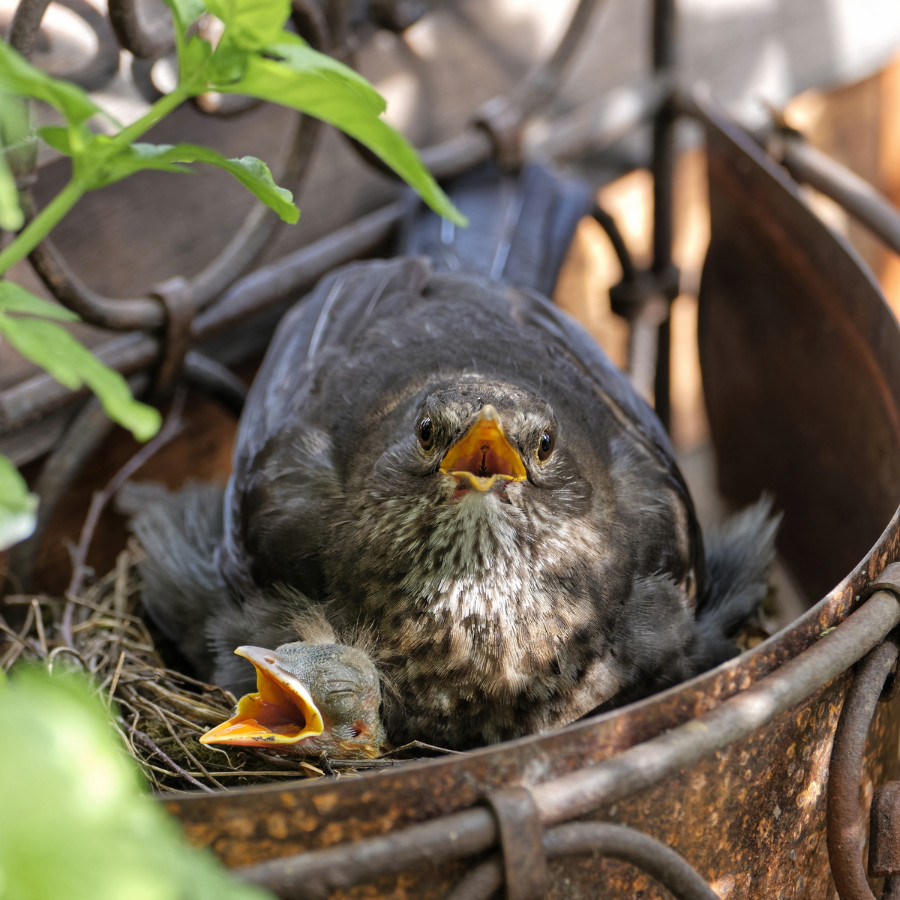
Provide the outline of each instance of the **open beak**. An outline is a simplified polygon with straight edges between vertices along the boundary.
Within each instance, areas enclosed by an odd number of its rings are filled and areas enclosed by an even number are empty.
[[[257,670],[257,692],[241,697],[234,716],[201,736],[199,740],[204,744],[225,744],[249,746],[293,745],[304,739],[321,735],[324,730],[322,715],[305,686],[289,673],[279,666],[275,652],[257,647],[243,646],[236,649],[235,653],[249,660]]]
[[[488,491],[498,481],[523,481],[528,475],[518,452],[509,442],[504,435],[497,411],[490,403],[481,409],[475,421],[463,438],[448,450],[440,466],[440,471],[457,477],[458,481],[467,481],[468,485],[480,491]]]

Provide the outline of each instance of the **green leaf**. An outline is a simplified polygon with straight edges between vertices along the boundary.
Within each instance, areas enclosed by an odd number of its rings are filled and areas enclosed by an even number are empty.
[[[9,231],[18,231],[24,223],[24,215],[19,203],[18,192],[13,173],[8,160],[6,150],[22,144],[27,138],[29,131],[27,104],[20,98],[0,93],[0,228]]]
[[[58,126],[47,126],[38,129],[37,134],[48,146],[68,156],[72,156],[71,141],[71,135],[69,129]]]
[[[291,191],[277,186],[268,167],[259,159],[249,156],[238,159],[230,159],[209,148],[192,144],[167,145],[133,144],[121,154],[107,162],[103,180],[97,184],[107,184],[143,169],[158,169],[173,172],[190,172],[185,163],[207,163],[228,172],[271,208],[285,221],[293,224],[299,219],[299,210],[293,202]]]
[[[111,729],[104,707],[87,682],[56,663],[53,675],[33,665],[17,667],[0,687],[0,861],[3,897],[18,900],[177,900],[271,900],[271,895],[234,878],[209,851],[191,848],[178,824],[160,802],[148,795],[137,768]]]
[[[139,171],[151,169],[179,173],[192,173],[190,168],[172,160],[169,155],[172,145],[157,145],[145,143],[134,143],[118,150],[117,154],[109,157],[99,168],[92,187],[102,187],[120,180]]]
[[[0,552],[30,536],[36,527],[36,512],[38,504],[38,497],[28,491],[26,483],[10,460],[0,454]]]
[[[24,223],[24,216],[18,200],[18,193],[15,180],[6,161],[5,155],[0,149],[0,229],[10,231],[18,231]]]
[[[225,26],[223,41],[246,50],[260,50],[280,38],[291,9],[290,0],[207,0],[206,9],[221,20]]]
[[[0,90],[47,102],[63,114],[68,122],[76,124],[84,121],[100,111],[90,98],[86,92],[72,84],[51,77],[29,63],[9,45],[0,40]]]
[[[202,0],[162,0],[173,13],[176,29],[180,37],[184,38],[189,28],[205,11],[205,5]]]
[[[286,69],[286,77],[291,78],[291,72],[298,83],[303,83],[295,76],[319,78],[338,83],[342,89],[357,93],[357,101],[366,104],[374,115],[381,115],[387,108],[386,102],[369,81],[353,69],[328,55],[314,50],[300,36],[283,31],[279,41],[269,44],[265,49],[265,56],[276,57],[276,62]],[[271,98],[273,102],[282,102],[276,97]]]
[[[457,225],[467,225],[467,220],[453,205],[424,166],[417,154],[406,139],[375,114],[369,102],[352,86],[328,69],[318,68],[307,71],[306,77],[298,78],[296,72],[282,63],[269,59],[258,57],[249,60],[247,70],[242,80],[233,86],[216,88],[276,102],[315,116],[337,127],[370,149],[419,193],[423,200],[440,215]]]
[[[73,312],[59,305],[37,297],[17,284],[0,279],[0,311],[18,313],[64,321],[79,321],[80,317]]]
[[[4,335],[19,353],[43,368],[54,378],[66,387],[75,390],[85,385],[96,394],[108,415],[115,421],[130,430],[139,441],[147,440],[158,431],[161,421],[158,411],[135,400],[125,379],[117,372],[107,367],[62,327],[44,319],[17,319],[0,312],[0,334]]]

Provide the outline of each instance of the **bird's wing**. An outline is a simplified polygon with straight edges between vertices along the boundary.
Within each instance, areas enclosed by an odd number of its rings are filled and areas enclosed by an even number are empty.
[[[449,181],[445,187],[453,202],[470,219],[467,228],[457,228],[428,209],[417,199],[414,208],[403,222],[397,248],[398,255],[429,257],[436,271],[456,272],[481,275],[493,282],[525,287],[547,296],[552,295],[579,221],[593,208],[592,190],[587,184],[540,164],[530,163],[515,175],[504,172],[494,162],[484,164]]]
[[[327,418],[329,414],[317,393],[321,376],[346,362],[347,349],[370,322],[381,314],[380,306],[392,297],[419,294],[430,273],[428,262],[418,258],[350,264],[328,275],[281,320],[248,396],[235,444],[232,476],[226,489],[224,535],[218,559],[227,583],[241,595],[270,569],[302,591],[315,595],[321,582],[315,555],[326,537],[319,524],[335,517],[324,508],[338,500],[339,487],[334,474]]]

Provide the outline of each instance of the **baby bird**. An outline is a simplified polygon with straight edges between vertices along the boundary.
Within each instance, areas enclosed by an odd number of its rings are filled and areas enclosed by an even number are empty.
[[[241,698],[234,716],[201,736],[200,743],[264,747],[309,757],[373,758],[379,754],[386,740],[380,717],[381,694],[378,674],[368,656],[358,648],[340,645],[292,642],[273,651],[251,646],[238,647],[234,653],[252,663],[256,671],[257,691]]]

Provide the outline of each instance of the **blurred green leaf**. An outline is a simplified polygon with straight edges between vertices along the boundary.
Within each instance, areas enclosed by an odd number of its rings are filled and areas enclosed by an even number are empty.
[[[17,231],[24,223],[24,215],[20,207],[15,179],[7,157],[7,150],[23,142],[28,135],[29,128],[27,104],[20,98],[6,93],[0,93],[0,230]]]
[[[0,312],[7,312],[18,313],[65,321],[78,321],[80,317],[75,313],[59,305],[37,297],[17,284],[0,279]]]
[[[53,78],[29,63],[6,43],[0,40],[0,90],[46,102],[63,114],[68,122],[76,125],[101,111],[84,91],[71,83]]]
[[[0,552],[30,536],[36,526],[37,496],[28,491],[26,483],[10,460],[0,454]],[[3,895],[2,882],[0,882],[0,896]]]
[[[206,7],[202,0],[162,0],[173,13],[176,30],[183,38],[186,34],[189,28],[203,13]]]
[[[299,219],[299,211],[293,201],[291,192],[278,186],[275,182],[268,167],[260,160],[250,156],[237,159],[229,159],[209,148],[193,144],[167,145],[133,144],[130,149],[108,163],[105,183],[110,183],[138,171],[149,168],[170,171],[191,172],[184,164],[200,162],[215,166],[231,174],[256,196],[270,207],[286,222],[293,223]]]
[[[21,228],[24,222],[24,216],[18,200],[18,193],[14,178],[6,161],[5,155],[0,147],[0,229],[10,231],[16,231]]]
[[[355,82],[338,75],[333,68],[316,65],[302,65],[299,71],[304,77],[297,77],[299,70],[285,62],[254,56],[248,62],[244,77],[233,86],[216,86],[217,90],[239,93],[279,103],[314,116],[334,125],[369,148],[413,188],[438,213],[457,225],[465,225],[467,221],[442,191],[407,140],[379,117],[375,112],[368,95],[359,91]],[[279,54],[282,48],[274,48]]]
[[[270,895],[232,879],[210,853],[190,848],[176,822],[145,791],[135,764],[114,737],[103,708],[83,680],[72,675],[49,675],[40,669],[16,669],[5,684],[0,683],[0,857],[0,895],[18,900],[186,900],[262,900]]]
[[[37,318],[15,318],[0,311],[0,331],[19,353],[43,368],[60,383],[74,390],[86,385],[96,394],[110,418],[130,430],[139,441],[147,440],[158,431],[161,421],[159,411],[135,400],[125,379],[117,372],[107,367],[63,328],[53,322]]]
[[[291,9],[290,0],[207,0],[206,8],[224,23],[225,27],[224,41],[247,50],[260,50],[278,39],[282,33]]]

